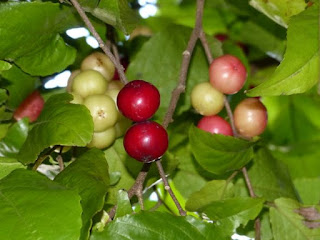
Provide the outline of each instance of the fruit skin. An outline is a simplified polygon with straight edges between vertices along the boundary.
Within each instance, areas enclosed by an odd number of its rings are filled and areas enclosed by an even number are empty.
[[[141,162],[147,163],[152,162],[156,160],[164,154],[168,147],[168,135],[165,129],[159,124],[155,122],[151,121],[145,121],[143,122],[136,123],[129,128],[126,133],[124,137],[124,147],[127,153],[133,158]]]
[[[81,70],[87,70],[91,69],[100,72],[108,82],[113,78],[115,71],[115,67],[111,61],[108,56],[103,53],[99,52],[94,52],[86,57],[82,62],[81,65]]]
[[[91,141],[87,146],[87,147],[91,148],[95,147],[101,149],[109,147],[115,140],[116,138],[116,132],[115,127],[111,127],[106,130],[102,132],[94,132],[93,137]]]
[[[243,86],[246,80],[247,74],[245,66],[242,63],[237,57],[230,55],[224,55],[212,60],[214,61],[210,64],[209,73],[210,82],[214,88],[223,93],[228,94],[234,94],[238,92]]]
[[[32,122],[36,121],[40,114],[44,106],[45,101],[38,90],[35,90],[25,99],[24,100],[15,111],[13,115],[13,118],[18,121],[19,120],[25,117],[28,117],[30,122]]]
[[[72,71],[67,83],[67,87],[66,88],[67,92],[71,93],[70,92],[72,91],[73,79],[82,71],[79,69]]]
[[[160,94],[155,86],[145,81],[141,80],[135,80],[126,84],[120,91],[117,98],[117,104],[118,108],[123,115],[128,118],[135,122],[144,121],[152,117],[159,107],[160,103]]]
[[[115,104],[111,97],[110,97],[106,95],[91,95],[86,98],[85,98],[83,103],[89,110],[93,119],[94,127],[94,131],[97,132],[101,132],[115,125],[117,121],[117,116],[118,112],[116,108]]]
[[[198,84],[194,86],[191,92],[191,103],[195,110],[202,115],[207,116],[214,115],[218,113],[223,109],[224,105],[224,95],[216,89],[208,82],[204,82]]]
[[[231,127],[229,123],[224,119],[221,117],[217,115],[212,115],[214,116],[206,116],[200,119],[200,120],[197,125],[198,128],[210,133],[215,134],[221,134],[231,136],[233,136],[233,132]]]
[[[235,126],[239,133],[241,135],[248,138],[254,137],[260,135],[265,129],[267,125],[267,111],[266,107],[262,104],[260,100],[256,98],[247,98],[239,103],[236,107],[234,113],[234,118]]]

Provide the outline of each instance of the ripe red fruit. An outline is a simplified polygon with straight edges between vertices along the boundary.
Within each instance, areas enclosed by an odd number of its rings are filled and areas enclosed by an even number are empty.
[[[13,116],[15,120],[19,120],[25,117],[28,117],[30,122],[32,122],[36,121],[42,110],[45,102],[43,98],[38,90],[35,90],[23,101],[15,111]]]
[[[238,131],[242,136],[250,138],[256,136],[260,134],[265,130],[267,123],[267,110],[265,106],[261,103],[259,99],[255,98],[247,98],[239,103],[235,109],[234,114],[234,119],[235,125]]]
[[[197,127],[207,132],[214,134],[221,134],[231,136],[233,136],[233,132],[231,127],[229,123],[224,119],[221,117],[217,115],[212,115],[214,116],[206,116],[202,118],[201,119],[198,123]]]
[[[160,104],[160,96],[159,92],[155,86],[145,81],[141,80],[135,80],[130,82],[123,87],[120,91],[117,98],[117,104],[118,108],[123,115],[133,121],[137,122],[144,121],[152,117],[157,110]]]
[[[230,55],[224,55],[215,59],[214,59],[210,66],[209,70],[209,74],[210,82],[214,88],[223,93],[228,94],[233,94],[238,92],[243,86],[245,82],[247,74],[245,67],[242,63],[237,57]]]
[[[145,122],[140,122],[133,125],[128,129],[124,137],[124,147],[129,156],[141,162],[148,163],[156,160],[164,154],[168,147],[168,136],[166,130],[159,124],[155,122],[151,121],[143,121]]]

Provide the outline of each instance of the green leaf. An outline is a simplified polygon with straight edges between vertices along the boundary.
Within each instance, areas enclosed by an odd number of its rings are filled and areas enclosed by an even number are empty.
[[[0,181],[0,239],[41,239],[54,240],[58,239],[73,240],[79,239],[81,224],[81,211],[80,198],[78,194],[50,180],[36,172],[22,169],[17,169],[1,180]]]
[[[191,29],[180,26],[170,25],[164,30],[156,34],[147,42],[143,46],[139,52],[130,64],[126,73],[130,80],[139,79],[143,79],[154,84],[159,90],[161,97],[160,107],[155,115],[155,119],[162,119],[166,112],[169,105],[172,91],[176,86],[178,82],[183,52],[186,48],[188,40],[191,34]],[[208,73],[208,63],[202,48],[202,46],[198,45],[193,54],[188,74],[186,92],[180,98],[178,107],[176,113],[179,114],[191,108],[190,97],[192,87],[198,83],[209,80]],[[213,40],[209,40],[214,57],[218,56],[222,54],[221,48],[221,44]]]
[[[228,136],[217,134],[211,134],[202,130],[201,130],[194,126],[190,127],[189,135],[191,148],[197,162],[206,170],[215,174],[223,174],[229,171],[235,170],[239,169],[248,163],[253,157],[253,150],[252,146],[256,143]]]
[[[320,190],[319,192],[320,179],[318,178],[299,178],[294,180],[294,184],[298,192],[302,202],[305,204],[310,205],[315,205],[319,203],[320,201]]]
[[[68,167],[55,177],[54,181],[78,192],[81,198],[81,203],[83,211],[82,214],[82,222],[83,222],[80,239],[88,239],[93,217],[96,213],[102,209],[104,205],[104,201],[109,185],[108,165],[103,152],[97,149],[92,149],[82,155],[69,165]]]
[[[124,216],[133,212],[129,197],[127,192],[123,190],[119,190],[118,192],[117,201],[117,208],[115,218],[123,217]]]
[[[284,0],[271,0],[267,1],[261,0],[250,0],[250,5],[252,6],[263,13],[271,19],[277,23],[285,27],[287,27],[287,25],[291,17],[301,12],[305,9],[306,5],[305,1],[303,0],[292,0],[288,1]]]
[[[262,197],[269,201],[272,201],[280,197],[289,197],[295,199],[297,198],[292,180],[291,179],[287,166],[282,162],[272,156],[268,149],[260,149],[255,155],[254,162],[253,166],[249,170],[249,175],[254,191],[257,196]]]
[[[41,152],[44,149],[54,145],[73,146],[86,146],[91,140],[93,132],[93,121],[89,111],[85,106],[76,104],[69,103],[72,98],[71,94],[60,94],[54,95],[48,99],[38,119],[35,123],[19,153],[18,160],[24,164],[33,163]]]
[[[0,157],[7,157],[12,158],[16,157],[19,151],[26,139],[28,134],[29,128],[29,123],[27,118],[24,118],[17,122],[12,125],[9,129],[6,135],[0,142]]]
[[[1,89],[0,87],[0,105],[1,105],[6,102],[8,98],[7,91],[5,89]]]
[[[4,178],[6,176],[14,170],[20,168],[25,168],[25,166],[23,165],[15,159],[12,158],[0,157],[0,179]]]
[[[60,71],[73,62],[75,55],[74,50],[67,46],[65,44],[58,34],[63,32],[69,28],[78,24],[78,20],[73,8],[68,7],[64,7],[60,4],[56,4],[48,2],[11,2],[7,3],[1,3],[0,12],[0,18],[7,20],[0,23],[1,34],[0,41],[0,59],[15,61],[25,71],[31,74],[48,75]],[[35,63],[39,64],[37,69]]]
[[[235,198],[222,200],[213,202],[209,205],[199,209],[200,212],[204,212],[211,220],[214,220],[216,225],[223,227],[231,234],[237,228],[242,224],[244,227],[248,222],[250,220],[254,220],[258,215],[262,209],[264,200],[259,198],[251,198]]]
[[[98,18],[104,22],[113,26],[117,28],[127,35],[135,28],[137,24],[139,19],[137,13],[132,10],[129,6],[128,0],[101,0],[97,8],[90,9],[90,11],[93,15]]]
[[[127,215],[121,218],[118,218],[107,225],[103,232],[93,232],[90,240],[107,240],[109,239],[116,240],[156,239],[188,239],[192,240],[197,239],[214,239],[215,235],[208,236],[206,232],[211,230],[204,231],[203,228],[210,228],[210,225],[203,223],[200,227],[195,224],[191,224],[186,219],[186,217],[179,217],[163,212],[142,212],[132,215]],[[200,230],[197,229],[198,226]]]
[[[280,64],[269,80],[248,92],[248,96],[266,96],[287,95],[306,92],[318,82],[319,78],[319,44],[318,37],[319,33],[318,22],[319,15],[318,10],[318,5],[315,5],[298,15],[292,18],[289,24],[287,35],[287,46],[283,61]]]
[[[0,60],[0,73],[3,71],[9,70],[12,66],[9,62],[4,61]]]
[[[39,81],[38,79],[29,75],[25,73],[20,69],[14,65],[12,65],[12,67],[8,70],[1,73],[1,78],[0,87],[7,89],[9,93],[9,97],[7,103],[8,107],[12,109],[13,109],[17,108],[22,101],[32,92],[33,92],[37,85],[38,85]]]
[[[233,184],[228,182],[224,180],[213,180],[209,182],[208,182],[203,188],[198,191],[193,193],[190,197],[186,203],[186,209],[190,211],[197,211],[197,210],[206,206],[210,205],[211,202],[217,201],[225,198],[229,198],[233,196]]]
[[[299,203],[291,199],[282,198],[275,200],[275,206],[270,208],[270,221],[271,221],[274,238],[276,240],[290,240],[294,239],[305,240],[315,240],[320,238],[320,229],[310,229],[304,225],[303,221],[303,217],[296,212],[301,206]]]

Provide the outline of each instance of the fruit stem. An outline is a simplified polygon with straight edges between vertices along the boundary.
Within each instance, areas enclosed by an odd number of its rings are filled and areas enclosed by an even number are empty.
[[[98,42],[100,47],[103,51],[110,59],[115,66],[119,74],[121,80],[124,84],[128,83],[128,81],[126,77],[124,71],[124,67],[120,64],[122,63],[118,62],[110,50],[104,42],[96,30],[79,3],[77,0],[70,0],[70,1],[79,14],[82,19],[89,30],[96,39]]]
[[[55,146],[51,148],[45,153],[41,156],[39,156],[35,162],[35,163],[32,168],[32,170],[36,171],[37,169],[47,157],[49,157],[52,152],[60,146]]]

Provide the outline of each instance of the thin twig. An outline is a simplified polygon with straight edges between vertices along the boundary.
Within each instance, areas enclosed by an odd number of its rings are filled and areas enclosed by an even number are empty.
[[[199,38],[202,44],[203,48],[205,51],[205,53],[207,57],[208,63],[211,64],[213,60],[213,56],[212,54],[208,43],[204,32],[202,28],[200,32]]]
[[[224,98],[224,103],[227,113],[229,119],[233,134],[234,137],[239,137],[239,135],[235,126],[233,114],[228,100],[226,96]]]
[[[61,152],[57,157],[56,159],[59,165],[60,171],[60,172],[64,170],[64,163],[63,159],[61,155]]]
[[[76,0],[70,0],[70,1],[73,5],[86,25],[87,26],[89,30],[98,42],[100,47],[103,51],[110,59],[115,66],[119,74],[121,82],[122,81],[125,85],[128,81],[124,72],[124,67],[116,61],[115,57],[114,56],[109,49],[100,36],[82,8],[78,1]]]
[[[167,190],[171,197],[178,209],[180,215],[182,216],[186,216],[186,212],[184,211],[176,197],[171,188],[165,175],[165,174],[164,170],[160,161],[157,161],[156,164],[158,168],[159,173],[162,179],[165,186],[165,190]]]
[[[243,167],[242,170],[243,176],[244,174],[245,181],[249,191],[250,196],[253,198],[257,197],[256,196],[253,189],[250,179],[248,175],[248,173],[246,167]]]
[[[35,162],[35,163],[32,168],[32,170],[36,171],[37,169],[47,157],[49,157],[52,152],[59,147],[57,146],[53,146],[55,147],[50,148],[47,152],[40,156],[39,156]]]

